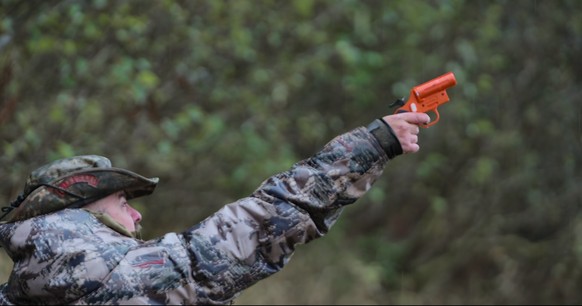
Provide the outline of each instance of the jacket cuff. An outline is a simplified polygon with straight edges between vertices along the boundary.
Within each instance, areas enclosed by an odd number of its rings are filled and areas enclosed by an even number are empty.
[[[370,123],[367,127],[368,131],[376,138],[383,149],[386,153],[389,159],[391,159],[403,153],[401,145],[392,128],[382,119],[377,119]]]

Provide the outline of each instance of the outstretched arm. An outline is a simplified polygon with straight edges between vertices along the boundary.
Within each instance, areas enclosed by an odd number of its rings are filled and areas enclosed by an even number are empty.
[[[362,127],[336,137],[314,155],[293,165],[289,170],[270,177],[249,197],[241,199],[224,207],[197,226],[184,234],[187,247],[196,259],[193,273],[208,282],[208,299],[231,297],[260,280],[280,270],[287,263],[298,244],[306,243],[325,234],[336,221],[344,206],[353,203],[367,192],[381,174],[388,160],[399,154],[418,152],[418,124],[427,123],[430,119],[427,114],[403,113],[383,117],[379,124]]]
[[[418,151],[418,124],[429,122],[425,114],[401,113],[376,120],[366,128],[360,127],[334,138],[315,154],[295,164],[288,170],[275,175],[264,181],[256,191],[249,196],[227,205],[200,223],[181,233],[169,233],[158,239],[147,241],[129,251],[105,284],[120,293],[119,299],[125,298],[130,302],[139,302],[173,304],[221,304],[230,302],[245,289],[282,269],[290,259],[297,245],[305,243],[326,234],[336,221],[344,207],[354,202],[365,194],[381,174],[388,161],[398,155]],[[140,294],[132,296],[124,296],[119,289],[125,286]]]

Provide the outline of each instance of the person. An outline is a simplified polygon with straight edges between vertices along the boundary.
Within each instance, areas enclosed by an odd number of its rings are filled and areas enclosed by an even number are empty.
[[[288,170],[269,177],[250,195],[224,206],[201,222],[181,232],[169,233],[151,240],[143,240],[138,236],[141,214],[128,203],[131,199],[151,194],[158,183],[158,178],[148,178],[127,170],[113,167],[109,159],[98,155],[86,155],[64,158],[42,166],[31,173],[20,195],[1,211],[10,217],[0,224],[0,245],[14,261],[13,270],[7,282],[0,286],[0,304],[230,304],[245,289],[279,271],[286,265],[297,246],[323,236],[330,230],[344,208],[363,196],[380,176],[388,161],[401,154],[417,152],[420,148],[418,143],[419,125],[429,123],[428,114],[411,112],[387,115],[335,137],[314,155],[296,163]]]

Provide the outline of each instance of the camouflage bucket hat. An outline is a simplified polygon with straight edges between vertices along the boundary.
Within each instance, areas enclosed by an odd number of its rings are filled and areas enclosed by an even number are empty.
[[[1,208],[4,213],[0,219],[10,212],[14,212],[7,222],[18,221],[68,208],[78,208],[119,191],[125,191],[127,200],[151,194],[154,190],[158,182],[159,178],[147,178],[127,170],[113,167],[109,159],[95,155],[83,155],[57,160],[34,170],[30,175],[21,194],[7,207]]]

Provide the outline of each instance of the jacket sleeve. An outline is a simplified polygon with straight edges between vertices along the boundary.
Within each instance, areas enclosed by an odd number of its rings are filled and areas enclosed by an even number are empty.
[[[345,207],[363,196],[381,174],[389,158],[387,149],[394,151],[390,146],[401,146],[397,141],[390,145],[382,144],[371,130],[361,127],[334,138],[319,153],[295,164],[288,170],[268,178],[249,196],[227,205],[198,224],[181,233],[170,233],[159,239],[146,242],[138,248],[128,253],[115,274],[126,277],[133,272],[133,281],[116,282],[126,284],[142,284],[141,293],[148,293],[149,302],[154,300],[174,304],[225,304],[231,302],[243,290],[280,270],[287,264],[297,245],[306,243],[327,233]],[[118,285],[117,293],[122,289]]]
[[[226,206],[196,226],[183,233],[184,242],[193,258],[194,272],[201,282],[208,284],[209,298],[218,298],[231,297],[260,280],[280,270],[288,261],[297,245],[306,243],[325,234],[336,221],[344,206],[352,203],[363,196],[381,174],[384,166],[389,159],[384,148],[376,138],[366,128],[359,128],[333,139],[318,153],[293,165],[289,170],[270,177],[251,195]]]

